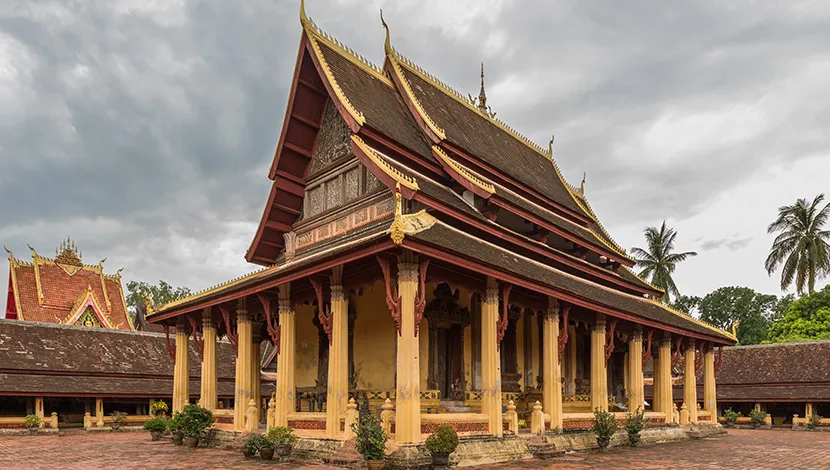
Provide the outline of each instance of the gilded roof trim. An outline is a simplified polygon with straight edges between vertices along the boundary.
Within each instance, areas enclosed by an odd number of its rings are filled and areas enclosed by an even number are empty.
[[[395,168],[390,164],[375,150],[369,146],[357,135],[353,134],[351,137],[352,142],[356,144],[366,156],[390,177],[394,179],[399,184],[412,190],[417,191],[419,187],[415,178],[404,174]]]
[[[271,266],[240,276],[210,287],[186,297],[152,308],[152,313],[149,305],[147,318],[157,315],[176,306],[202,298],[214,293],[222,291],[233,287],[239,284],[262,275],[268,271],[276,269],[276,264]]]
[[[649,281],[641,276],[632,269],[631,269],[626,266],[621,266],[621,268],[629,272],[633,275],[638,279],[655,290],[665,294],[665,290],[653,284]]]
[[[489,193],[494,194],[496,190],[494,184],[493,184],[474,174],[468,169],[451,158],[437,145],[433,145],[432,149],[438,158],[451,167],[458,173],[472,184]]]
[[[658,306],[671,313],[711,330],[727,336],[737,342],[737,337],[730,332],[721,329],[716,326],[675,309],[668,305],[658,301],[650,297],[644,297],[645,300]]]
[[[8,258],[10,265],[10,275],[15,303],[17,318],[20,320],[24,320],[21,307],[19,293],[19,289],[17,283],[16,269],[17,269],[22,265],[26,264],[14,257],[11,251],[4,246],[4,248],[9,255]]]
[[[629,256],[624,248],[621,247],[610,235],[594,212],[588,201],[584,198],[580,198],[583,204],[579,204],[583,207],[596,223],[605,238],[597,236],[603,243],[614,251],[633,261],[634,259]],[[591,226],[587,228],[593,232],[595,232]],[[607,238],[607,241],[604,239]]]
[[[120,325],[113,325],[112,320],[106,312],[100,306],[90,286],[89,285],[86,293],[82,294],[75,301],[72,308],[67,316],[63,320],[56,316],[59,324],[74,325],[86,309],[86,305],[91,305],[97,316],[107,328],[114,329],[119,329]]]

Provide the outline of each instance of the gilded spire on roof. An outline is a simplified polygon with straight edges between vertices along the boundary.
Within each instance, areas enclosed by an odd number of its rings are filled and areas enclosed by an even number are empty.
[[[82,266],[82,253],[77,248],[74,241],[69,236],[67,239],[61,242],[60,246],[56,248],[55,263],[77,266]]]
[[[583,179],[582,179],[579,191],[580,195],[584,197],[585,191],[585,185],[586,181],[587,173],[584,172],[583,175]]]
[[[383,17],[383,12],[380,8],[380,17],[382,24],[382,26],[385,30],[386,37],[385,38],[385,43],[384,48],[386,53],[389,54],[393,52],[393,49],[391,45],[390,32],[389,28]]]

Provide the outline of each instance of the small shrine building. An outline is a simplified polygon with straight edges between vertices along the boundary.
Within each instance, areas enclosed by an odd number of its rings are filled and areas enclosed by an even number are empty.
[[[254,430],[260,417],[245,404],[262,394],[252,379],[261,337],[272,341],[276,363],[276,387],[268,414],[268,425],[289,426],[305,437],[347,438],[357,404],[381,415],[387,432],[400,444],[420,442],[440,425],[451,425],[461,434],[501,435],[520,432],[518,416],[537,430],[588,429],[594,408],[618,413],[644,407],[652,425],[674,421],[671,366],[702,372],[702,394],[691,380],[683,390],[691,422],[711,422],[716,413],[715,350],[736,343],[735,336],[661,304],[662,292],[632,272],[634,261],[607,233],[586,199],[585,187],[567,184],[553,159],[552,144],[542,149],[497,118],[488,104],[483,75],[479,97],[463,96],[394,50],[387,27],[384,65],[374,65],[321,30],[301,11],[302,32],[282,131],[268,176],[273,181],[258,228],[245,257],[263,269],[149,311],[147,321],[176,328],[177,358],[188,358],[192,335],[204,343],[204,368],[216,368],[215,358],[207,353],[218,338],[227,337],[237,345],[234,431]],[[643,363],[655,357],[657,394],[652,403],[644,404]],[[181,408],[189,379],[177,363],[173,406]],[[215,383],[203,374],[202,403],[212,405]]]

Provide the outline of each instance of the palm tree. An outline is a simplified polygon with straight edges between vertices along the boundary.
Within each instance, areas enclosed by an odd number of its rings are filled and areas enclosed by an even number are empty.
[[[780,285],[782,290],[786,290],[794,281],[799,295],[803,295],[805,288],[808,293],[813,294],[816,280],[830,274],[830,231],[822,229],[830,216],[830,202],[820,209],[825,195],[820,193],[810,204],[806,199],[798,199],[794,205],[780,207],[778,217],[768,228],[768,233],[781,232],[774,241],[764,266],[770,276],[779,266],[783,266]]]
[[[664,220],[659,230],[655,227],[647,227],[644,233],[647,243],[647,249],[632,248],[632,253],[635,257],[637,262],[642,268],[639,274],[646,278],[650,278],[651,283],[665,291],[665,295],[660,299],[664,303],[669,304],[672,296],[681,296],[672,277],[677,264],[690,257],[697,256],[697,252],[674,253],[674,244],[677,233],[674,229],[667,228]]]

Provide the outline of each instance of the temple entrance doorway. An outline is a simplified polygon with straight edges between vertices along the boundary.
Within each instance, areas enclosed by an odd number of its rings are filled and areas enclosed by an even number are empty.
[[[448,409],[463,406],[465,388],[464,343],[464,329],[470,325],[470,313],[468,309],[459,307],[458,302],[459,290],[452,290],[447,284],[443,283],[437,285],[434,291],[435,298],[426,306],[424,314],[428,321],[429,327],[429,349],[427,381],[429,390],[439,390],[442,403],[442,407],[446,405]]]

